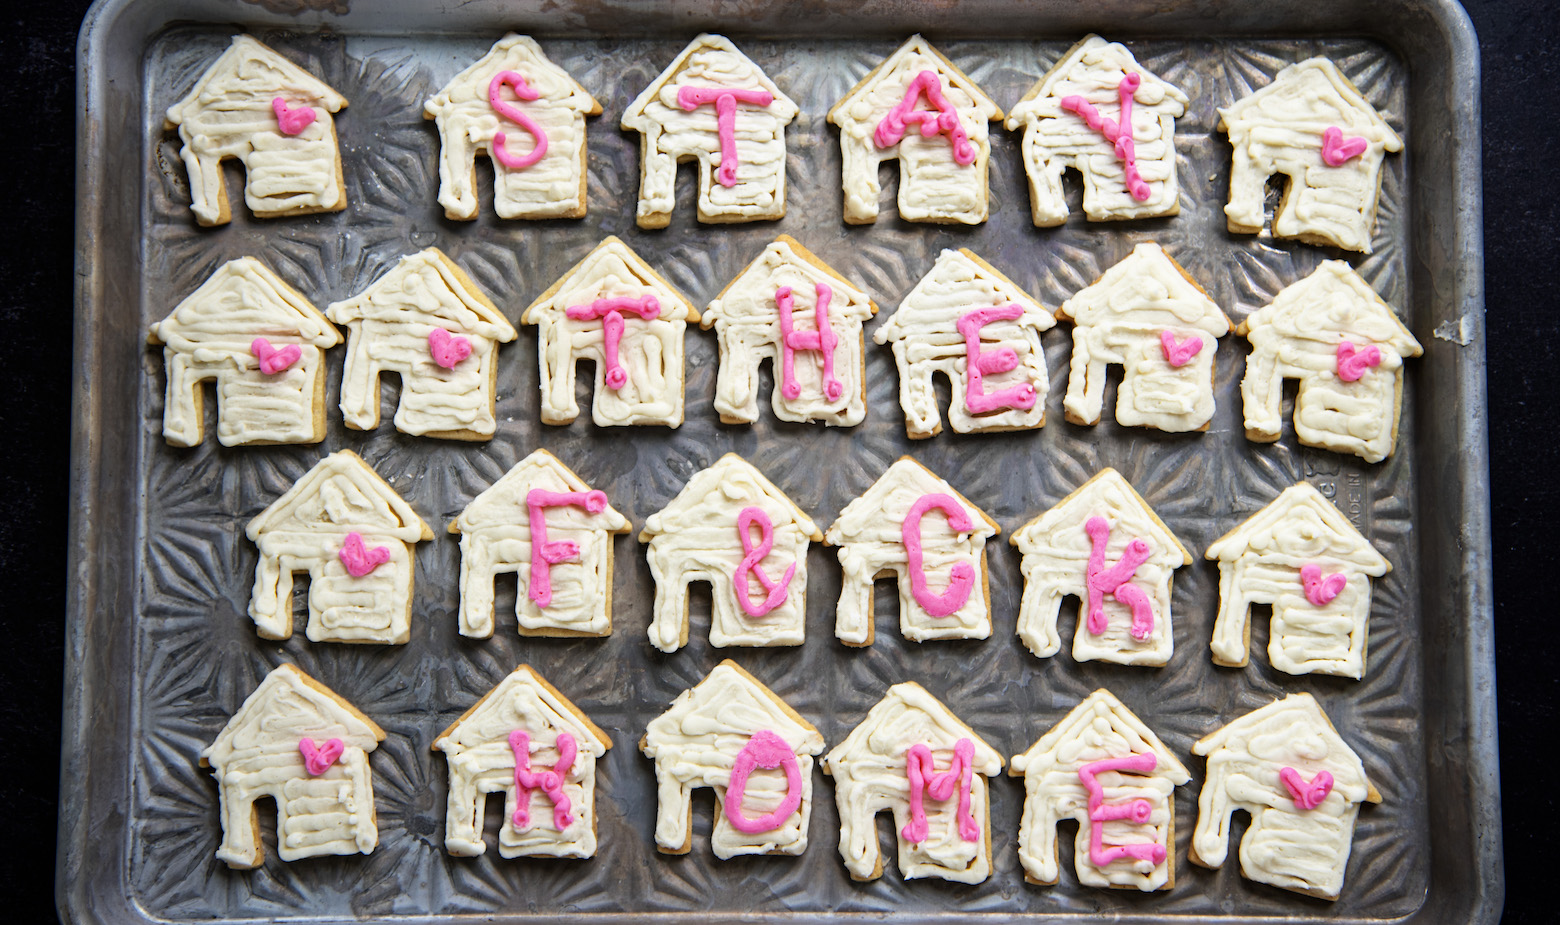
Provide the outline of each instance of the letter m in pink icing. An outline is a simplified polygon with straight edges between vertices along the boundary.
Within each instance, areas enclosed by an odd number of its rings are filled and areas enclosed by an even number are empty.
[[[953,760],[948,770],[940,774],[935,773],[935,761],[930,748],[923,744],[912,745],[906,753],[906,770],[909,786],[909,820],[900,833],[908,842],[919,843],[929,838],[929,823],[924,810],[924,796],[943,801],[950,799],[958,787],[958,801],[956,813],[957,826],[961,839],[970,842],[980,839],[980,827],[973,817],[971,806],[974,763],[974,742],[965,736],[955,743]]]
[[[569,306],[566,310],[566,317],[576,320],[601,320],[603,329],[603,349],[605,365],[604,382],[610,388],[617,391],[629,382],[627,372],[619,360],[619,351],[624,328],[623,312],[631,313],[646,321],[659,317],[661,309],[658,300],[652,295],[637,297],[620,297],[598,298],[589,305]]]

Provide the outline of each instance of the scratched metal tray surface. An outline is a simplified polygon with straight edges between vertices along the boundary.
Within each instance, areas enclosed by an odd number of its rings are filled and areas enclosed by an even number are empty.
[[[1353,0],[1102,2],[823,5],[737,2],[432,4],[103,0],[83,28],[71,620],[57,894],[69,921],[548,921],[566,912],[590,920],[717,921],[755,914],[795,919],[1044,919],[1488,922],[1502,899],[1490,643],[1475,44],[1451,0],[1392,0],[1359,12]],[[163,363],[143,332],[225,260],[257,255],[320,306],[360,291],[406,253],[436,244],[463,266],[511,318],[605,235],[618,234],[701,307],[780,232],[794,236],[872,294],[886,317],[945,247],[971,247],[1052,308],[1144,241],[1159,241],[1237,321],[1328,257],[1346,257],[1399,311],[1427,349],[1409,368],[1399,452],[1380,466],[1297,446],[1292,431],[1270,446],[1243,438],[1238,389],[1245,345],[1232,336],[1219,344],[1216,417],[1205,435],[1064,423],[1068,327],[1044,335],[1053,389],[1042,431],[907,441],[890,350],[867,345],[868,419],[852,430],[784,424],[721,426],[711,405],[717,356],[712,333],[687,333],[687,421],[677,430],[540,424],[534,328],[499,355],[497,437],[488,445],[409,438],[390,429],[391,386],[379,431],[346,431],[336,408],[342,351],[331,351],[328,439],[319,447],[174,449],[161,438]],[[695,473],[729,450],[752,461],[823,525],[904,452],[941,474],[1004,527],[989,556],[995,633],[988,641],[911,644],[900,639],[892,588],[878,585],[876,645],[850,650],[832,636],[839,572],[832,549],[812,547],[804,647],[712,650],[705,640],[709,599],[696,597],[690,645],[669,656],[645,638],[654,588],[641,547],[631,535],[616,541],[614,634],[606,640],[523,639],[515,633],[512,581],[499,598],[496,636],[472,641],[456,633],[458,544],[447,534],[417,548],[412,641],[399,647],[261,641],[245,613],[257,553],[242,526],[328,451],[355,449],[431,524],[442,525],[517,460],[540,446],[558,454],[640,526]],[[635,746],[648,721],[725,656],[738,660],[838,743],[894,682],[917,679],[1008,757],[1025,748],[1095,687],[1112,689],[1188,763],[1194,780],[1176,792],[1176,887],[1157,894],[1080,887],[1065,838],[1059,885],[1026,885],[1016,855],[1022,781],[992,781],[993,876],[978,886],[903,880],[889,857],[880,881],[853,883],[838,857],[833,783],[817,772],[809,848],[802,857],[715,860],[708,847],[713,801],[696,798],[693,851],[673,858],[654,850],[654,770]],[[1193,101],[1178,127],[1182,213],[1167,220],[1089,225],[1075,212],[1063,228],[1032,228],[1016,134],[994,130],[990,221],[970,229],[902,223],[890,207],[874,227],[842,224],[838,133],[824,121],[828,107],[911,32],[921,30],[1006,108],[1087,30],[1126,42],[1144,66],[1182,88]],[[1330,904],[1254,883],[1185,861],[1204,764],[1188,754],[1194,739],[1274,697],[1299,690],[1317,695],[1385,798],[1361,813],[1341,900]],[[374,853],[231,871],[217,860],[216,783],[196,758],[266,671],[295,661],[377,721],[389,736],[372,758],[380,838]],[[1014,635],[1021,580],[1010,532],[1108,464],[1122,471],[1198,558],[1175,579],[1175,657],[1163,670],[1033,658]],[[1365,257],[1224,230],[1230,152],[1215,111],[1315,53],[1331,56],[1407,139],[1407,154],[1387,159],[1375,254]],[[1365,680],[1286,676],[1266,664],[1266,620],[1255,624],[1250,668],[1215,668],[1206,648],[1217,603],[1217,570],[1200,558],[1207,544],[1298,478],[1319,486],[1395,565],[1377,587]],[[256,222],[236,201],[232,225],[202,230],[189,217],[187,179],[160,116],[239,29],[248,29],[343,92],[351,107],[337,119],[350,207],[338,214]],[[584,861],[450,857],[443,849],[446,766],[429,748],[436,734],[521,661],[537,668],[615,738],[598,777],[599,854]],[[589,213],[582,221],[450,223],[436,202],[438,139],[420,104],[508,29],[530,33],[604,105],[589,131]],[[628,102],[699,30],[728,33],[803,109],[789,131],[789,213],[782,222],[702,227],[693,220],[692,173],[684,167],[671,227],[647,233],[634,227],[639,141],[615,125]]]

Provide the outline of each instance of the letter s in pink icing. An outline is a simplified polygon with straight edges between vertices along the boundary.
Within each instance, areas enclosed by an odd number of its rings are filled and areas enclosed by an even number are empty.
[[[947,516],[949,527],[960,534],[974,531],[974,524],[962,505],[951,495],[939,493],[923,495],[912,505],[902,524],[902,540],[907,556],[907,567],[914,599],[929,615],[939,617],[951,615],[963,607],[969,598],[975,579],[974,568],[969,562],[961,561],[952,564],[949,587],[939,595],[930,590],[925,572],[921,528],[921,520],[926,513],[934,508],[942,511]]]
[[[494,158],[506,168],[518,170],[532,166],[547,154],[548,140],[543,128],[524,111],[502,97],[500,90],[506,84],[512,88],[520,100],[533,101],[539,98],[539,92],[532,88],[524,76],[514,71],[505,70],[495,75],[489,83],[488,96],[490,104],[497,113],[514,122],[533,136],[533,149],[525,155],[513,155],[507,149],[507,135],[503,132],[496,133],[492,138],[491,151]]]
[[[778,829],[800,806],[804,788],[798,761],[791,747],[773,731],[759,730],[753,734],[734,761],[723,805],[725,816],[734,828],[746,834],[754,834]],[[771,812],[752,819],[745,817],[742,808],[747,780],[754,769],[783,769],[787,779],[787,790],[778,807]]]

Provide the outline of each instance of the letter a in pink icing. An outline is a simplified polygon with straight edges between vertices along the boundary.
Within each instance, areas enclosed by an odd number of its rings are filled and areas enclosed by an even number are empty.
[[[1116,156],[1123,164],[1124,184],[1132,197],[1141,202],[1148,200],[1151,194],[1150,188],[1142,178],[1137,166],[1131,116],[1135,92],[1141,84],[1141,74],[1131,73],[1123,76],[1117,87],[1119,103],[1119,120],[1104,119],[1094,106],[1078,95],[1070,95],[1060,99],[1060,106],[1082,116],[1090,128],[1098,132],[1113,145]]]
[[[961,504],[949,494],[924,494],[912,505],[902,525],[902,540],[907,556],[907,566],[914,599],[929,615],[940,617],[955,613],[968,601],[974,582],[974,570],[970,563],[962,561],[952,564],[949,587],[939,595],[931,592],[924,569],[923,550],[921,538],[921,521],[925,514],[934,508],[943,511],[947,517],[950,529],[961,534],[974,531],[973,522]]]
[[[906,772],[909,784],[909,820],[900,833],[908,842],[919,843],[929,838],[929,825],[923,806],[924,794],[943,802],[953,796],[954,788],[958,786],[959,796],[956,813],[958,831],[963,841],[972,842],[980,839],[980,828],[974,819],[971,810],[974,751],[973,741],[965,736],[955,743],[953,760],[948,770],[939,775],[935,773],[934,757],[928,745],[916,744],[907,749]]]
[[[725,816],[733,827],[747,835],[778,829],[800,807],[803,790],[803,783],[797,759],[792,749],[774,731],[760,730],[754,733],[735,759],[723,804]],[[787,787],[784,798],[774,811],[752,819],[744,817],[742,809],[748,778],[754,769],[783,769],[787,779]]]
[[[717,132],[720,148],[720,164],[716,174],[717,183],[729,188],[737,184],[736,170],[739,162],[736,149],[735,130],[735,115],[737,102],[766,108],[773,103],[773,95],[763,89],[745,89],[683,86],[678,89],[677,102],[682,109],[691,112],[699,106],[714,103],[717,117]]]
[[[737,527],[744,554],[734,574],[734,587],[738,602],[745,614],[751,618],[764,617],[785,601],[789,585],[797,568],[797,563],[793,561],[779,581],[772,580],[759,565],[773,548],[773,523],[761,508],[749,506],[738,514]],[[767,596],[756,605],[751,601],[748,577],[749,573],[763,588]],[[752,545],[751,529],[755,525],[759,526],[760,538],[757,546]]]
[[[1130,607],[1133,617],[1131,631],[1132,638],[1146,640],[1153,628],[1154,617],[1151,605],[1144,591],[1129,583],[1135,572],[1152,554],[1148,543],[1140,538],[1131,539],[1116,565],[1106,568],[1105,555],[1111,530],[1106,518],[1095,516],[1086,521],[1085,530],[1091,539],[1091,551],[1086,572],[1088,592],[1087,627],[1090,633],[1098,635],[1105,631],[1107,623],[1103,608],[1103,597],[1108,594]]]
[[[620,390],[628,381],[627,370],[620,364],[619,353],[624,327],[623,312],[631,313],[644,320],[651,320],[660,316],[659,301],[652,295],[638,297],[620,297],[598,298],[589,305],[571,306],[566,309],[566,317],[577,320],[600,319],[603,327],[604,379],[606,386],[614,390]]]
[[[1121,845],[1106,845],[1103,840],[1103,828],[1106,821],[1125,819],[1136,825],[1147,824],[1152,814],[1152,806],[1148,800],[1140,798],[1116,805],[1105,805],[1102,785],[1096,779],[1097,774],[1113,771],[1131,771],[1145,774],[1157,767],[1157,758],[1152,752],[1123,758],[1104,759],[1084,765],[1077,773],[1088,794],[1088,810],[1090,830],[1090,860],[1096,868],[1101,868],[1122,857],[1128,857],[1157,864],[1163,861],[1168,853],[1166,847],[1158,842]]]
[[[567,732],[559,733],[555,743],[560,758],[551,770],[535,772],[530,770],[529,747],[530,741],[527,732],[518,729],[511,732],[508,739],[515,762],[514,778],[516,786],[515,809],[512,815],[513,827],[524,830],[530,823],[530,801],[532,789],[541,789],[554,806],[553,818],[555,827],[560,833],[574,822],[570,799],[563,791],[563,783],[575,760],[578,747],[573,736]]]
[[[818,351],[822,354],[822,382],[824,394],[828,401],[838,401],[843,395],[843,385],[834,373],[835,350],[840,339],[829,323],[829,310],[833,293],[831,287],[823,283],[815,283],[815,332],[795,331],[793,317],[793,296],[791,286],[780,287],[775,294],[781,333],[780,343],[782,354],[782,396],[793,400],[799,397],[802,388],[794,375],[794,361],[796,350]]]
[[[917,74],[910,83],[901,102],[895,105],[879,122],[874,133],[874,142],[878,148],[887,148],[902,141],[909,124],[919,123],[921,136],[929,138],[940,133],[948,139],[956,163],[967,166],[976,160],[977,149],[970,141],[959,119],[957,109],[945,98],[940,78],[933,70],[924,70]],[[923,94],[933,109],[928,110],[914,110],[914,105]]]
[[[1029,410],[1035,406],[1036,392],[1032,384],[1026,382],[990,393],[985,392],[983,376],[1011,371],[1017,367],[1019,360],[1013,347],[1003,346],[991,351],[982,351],[980,329],[993,322],[1016,320],[1022,316],[1023,310],[1017,303],[1011,303],[1002,306],[974,310],[960,317],[956,325],[965,342],[967,359],[965,402],[970,413],[979,415],[1009,409]]]
[[[533,149],[525,155],[513,155],[507,149],[507,135],[503,132],[497,132],[493,137],[490,149],[493,157],[507,168],[517,170],[532,166],[545,156],[548,149],[548,139],[542,127],[524,111],[502,97],[499,89],[506,84],[512,88],[520,100],[533,101],[539,98],[539,92],[532,88],[524,76],[514,71],[505,70],[495,75],[489,83],[488,96],[490,104],[497,113],[514,122],[534,137]]]

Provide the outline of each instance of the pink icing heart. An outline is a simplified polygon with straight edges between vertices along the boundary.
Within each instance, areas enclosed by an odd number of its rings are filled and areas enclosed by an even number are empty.
[[[339,738],[332,738],[322,745],[317,745],[312,738],[304,737],[299,740],[299,750],[304,758],[306,771],[312,776],[322,776],[344,753],[345,743]]]
[[[1315,564],[1307,564],[1301,568],[1300,577],[1308,601],[1319,608],[1334,600],[1347,584],[1347,577],[1342,572],[1324,576],[1320,567]]]
[[[1368,146],[1367,139],[1358,136],[1344,137],[1339,127],[1328,127],[1323,134],[1322,154],[1324,162],[1329,166],[1337,167],[1364,153]]]
[[[337,556],[351,575],[360,578],[369,574],[379,566],[389,561],[392,555],[388,547],[380,546],[369,548],[365,546],[362,535],[357,532],[350,532]]]
[[[1364,374],[1367,368],[1379,366],[1381,362],[1381,351],[1376,345],[1367,345],[1362,348],[1356,348],[1352,342],[1344,340],[1337,346],[1336,355],[1337,359],[1336,364],[1339,377],[1346,382],[1358,381]]]
[[[453,335],[443,329],[435,329],[428,334],[429,351],[436,364],[445,369],[451,369],[471,355],[472,350],[470,341],[463,336]]]
[[[1203,342],[1201,338],[1194,335],[1190,336],[1184,341],[1177,341],[1174,334],[1168,330],[1162,330],[1160,334],[1160,340],[1163,353],[1166,360],[1172,367],[1179,368],[1190,362],[1203,348]]]
[[[275,97],[272,102],[272,109],[276,116],[280,130],[284,135],[295,136],[302,132],[316,120],[316,111],[304,104],[290,109],[281,97]]]
[[[290,344],[274,348],[266,338],[261,337],[253,339],[250,349],[251,354],[258,360],[261,371],[268,375],[275,375],[288,369],[302,357],[300,345]]]
[[[1306,782],[1296,769],[1286,766],[1280,773],[1280,778],[1297,808],[1308,811],[1317,808],[1330,793],[1334,785],[1334,777],[1326,770],[1319,771],[1310,782]]]

